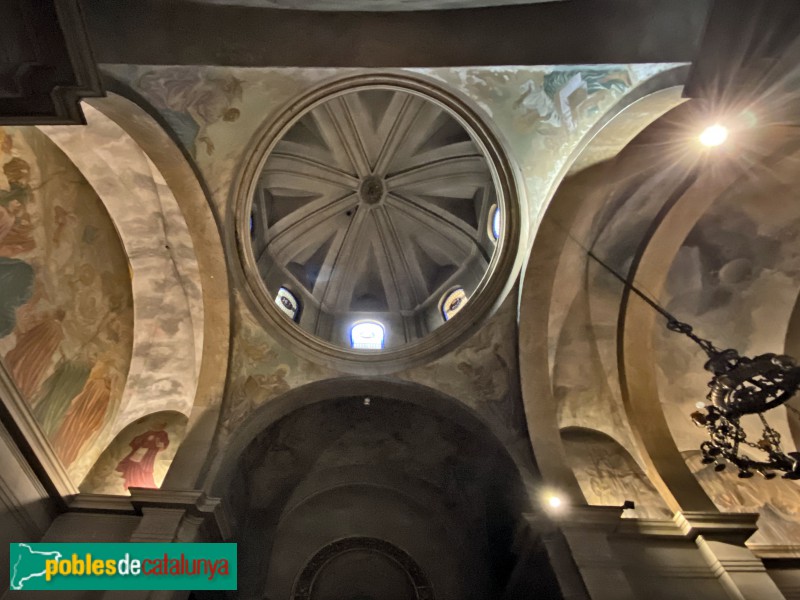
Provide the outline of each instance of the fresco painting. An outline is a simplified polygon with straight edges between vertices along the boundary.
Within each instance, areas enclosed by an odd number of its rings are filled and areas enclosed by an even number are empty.
[[[240,110],[233,105],[242,101],[242,81],[231,74],[216,75],[200,70],[175,68],[166,72],[154,71],[145,72],[134,84],[153,104],[162,114],[175,133],[196,158],[201,151],[210,157],[214,152],[215,146],[208,132],[208,127],[218,122],[234,122],[240,117]]]
[[[127,261],[115,228],[96,193],[62,152],[37,128],[0,127],[0,357],[68,471],[78,457],[99,456],[100,449],[91,447],[100,428],[115,413],[130,362],[132,331],[132,297]]]
[[[661,300],[672,313],[694,326],[697,333],[712,340],[719,348],[734,348],[746,355],[784,351],[786,329],[800,289],[800,211],[794,187],[781,181],[781,169],[796,170],[797,156],[776,167],[770,174],[738,182],[723,192],[697,222],[681,247],[671,267]],[[752,544],[794,544],[800,534],[800,484],[778,478],[772,481],[737,479],[734,467],[718,474],[711,466],[701,464],[698,447],[705,438],[705,431],[693,425],[688,415],[695,409],[695,403],[705,399],[709,375],[702,367],[706,359],[702,350],[681,336],[659,328],[654,337],[658,380],[662,404],[673,436],[688,465],[720,510],[739,511],[758,510],[761,514],[758,533],[748,542]],[[791,452],[795,443],[788,425],[785,408],[779,408],[767,414],[768,422],[781,434],[783,446]],[[757,440],[762,427],[755,417],[747,417],[743,424],[750,437]]]
[[[550,341],[552,352],[552,369],[551,378],[554,397],[558,404],[557,419],[560,428],[583,428],[596,430],[608,436],[625,448],[630,449],[634,459],[639,460],[637,446],[622,407],[619,388],[614,386],[616,379],[616,363],[604,361],[602,353],[606,347],[616,348],[616,314],[608,315],[608,324],[600,321],[607,315],[590,304],[590,297],[581,289],[569,303],[564,302],[565,318],[561,327]],[[595,302],[608,302],[607,306],[616,308],[616,297],[594,298]],[[592,290],[597,296],[601,290]]]
[[[573,470],[588,504],[603,506],[621,506],[625,500],[632,500],[635,504],[635,509],[623,512],[623,518],[637,518],[670,519],[672,514],[652,483],[627,451],[618,443],[610,437],[597,431],[576,427],[572,427],[562,430],[561,435],[569,466]]]
[[[581,139],[621,97],[644,81],[675,64],[565,67],[516,67],[415,69],[407,72],[440,81],[468,97],[508,145],[509,153],[522,171],[524,187],[522,197],[530,214],[530,228],[534,230],[556,183]],[[231,216],[231,193],[246,155],[261,130],[303,93],[329,80],[367,72],[363,70],[276,68],[247,68],[113,65],[105,67],[114,77],[129,84],[158,110],[186,150],[193,156],[220,214]],[[514,305],[512,299],[460,349],[428,365],[399,374],[403,379],[431,386],[466,402],[507,430],[509,438],[525,436],[524,413],[513,399],[520,392],[508,388],[517,370]],[[282,343],[272,337],[247,305],[237,297],[231,384],[223,415],[223,438],[236,429],[256,407],[300,385],[338,374],[332,369],[301,359],[282,349]],[[463,374],[468,375],[469,385],[463,385]]]
[[[398,377],[412,382],[421,383],[459,399],[499,426],[510,437],[525,435],[526,427],[522,403],[516,400],[520,394],[516,383],[519,379],[516,355],[516,341],[517,337],[515,315],[517,293],[513,290],[503,304],[485,326],[456,350],[426,365],[401,372]]]
[[[310,87],[334,76],[348,74],[347,70],[278,68],[267,69],[212,67],[109,65],[105,69],[115,77],[127,83],[158,110],[179,144],[194,158],[211,193],[212,199],[223,211],[229,199],[230,188],[237,175],[254,136],[265,123],[290,106],[294,98]]]
[[[677,65],[665,64],[608,65],[555,67],[495,67],[487,68],[423,69],[418,71],[444,82],[471,98],[482,110],[501,135],[522,174],[531,217],[530,226],[534,230],[564,169],[583,136],[627,93],[647,79]]]
[[[223,419],[223,435],[228,435],[244,422],[249,414],[262,404],[292,389],[314,381],[335,376],[335,371],[299,357],[271,338],[236,293],[235,298],[235,319],[234,323],[237,333],[233,343],[232,382],[229,403]]]
[[[159,488],[186,432],[187,417],[171,410],[151,414],[135,421],[120,432],[104,451],[81,484],[80,488],[82,492],[122,495],[130,493],[129,488]]]
[[[98,109],[88,105],[84,107],[87,124],[82,127],[43,126],[39,128],[72,162],[100,197],[128,257],[123,268],[129,280],[134,301],[132,309],[135,325],[132,338],[118,337],[118,343],[130,344],[130,367],[125,376],[122,396],[118,398],[112,393],[108,402],[105,387],[108,382],[114,390],[114,373],[98,373],[91,362],[85,362],[75,369],[57,370],[52,389],[55,394],[81,376],[88,387],[74,416],[88,409],[97,410],[108,403],[113,407],[113,417],[100,425],[92,446],[99,454],[125,426],[150,413],[172,409],[190,415],[197,396],[205,327],[204,307],[198,265],[191,236],[177,199],[158,167],[121,125]],[[70,473],[76,483],[81,482],[98,456],[81,453],[70,466]],[[68,214],[57,213],[60,240],[74,221]],[[103,230],[95,226],[82,232],[85,243],[94,243]],[[93,276],[91,269],[81,267],[76,274],[78,281],[89,281]],[[115,284],[105,273],[100,280],[100,289],[113,291]],[[64,431],[94,431],[97,423],[90,421],[80,427],[72,426]],[[60,409],[44,407],[48,423],[60,414]],[[86,320],[84,327],[88,330],[96,325]],[[59,446],[64,447],[63,436],[59,436]]]
[[[748,546],[769,545],[785,545],[794,546],[800,538],[800,487],[794,482],[778,478],[768,481],[760,477],[748,479],[740,479],[735,468],[729,468],[721,472],[714,471],[714,464],[707,465],[701,464],[701,454],[699,450],[683,452],[684,459],[718,509],[724,512],[759,512],[758,530],[748,541]]]

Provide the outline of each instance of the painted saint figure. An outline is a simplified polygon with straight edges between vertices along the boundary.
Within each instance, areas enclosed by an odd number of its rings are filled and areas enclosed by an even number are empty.
[[[240,110],[232,105],[242,100],[242,82],[231,75],[219,77],[177,67],[144,73],[136,84],[142,92],[160,111],[179,137],[197,157],[201,143],[209,157],[214,151],[214,145],[207,131],[208,127],[220,121],[233,122],[239,118]]]
[[[31,402],[51,367],[52,357],[57,351],[64,337],[62,322],[65,317],[65,311],[59,308],[53,311],[47,311],[31,317],[17,320],[17,338],[15,347],[6,354],[5,361],[7,367],[24,398]]]
[[[70,466],[78,456],[82,447],[98,431],[105,420],[109,404],[112,386],[108,367],[100,360],[94,365],[82,390],[72,401],[66,414],[52,441],[56,452],[66,467]]]
[[[151,430],[137,436],[130,442],[131,450],[128,455],[119,462],[115,470],[123,475],[124,481],[124,486],[127,491],[131,487],[154,488],[158,487],[154,480],[154,467],[157,454],[169,446],[169,437],[165,429],[167,423],[161,423]]]
[[[48,437],[53,436],[58,429],[72,401],[83,389],[88,379],[91,369],[91,365],[82,361],[61,360],[58,364],[53,374],[48,377],[42,385],[40,394],[33,401],[34,414],[43,430]]]

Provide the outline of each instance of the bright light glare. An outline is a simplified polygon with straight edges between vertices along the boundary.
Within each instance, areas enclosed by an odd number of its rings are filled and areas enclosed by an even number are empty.
[[[699,137],[700,141],[704,146],[713,147],[723,144],[728,139],[728,132],[727,128],[719,124],[715,124],[706,128]]]
[[[560,508],[562,504],[562,501],[560,497],[553,495],[552,495],[547,500],[548,504],[551,508],[556,509]]]
[[[351,342],[351,346],[355,349],[384,349],[385,328],[382,324],[376,321],[362,321],[353,325],[350,332]]]

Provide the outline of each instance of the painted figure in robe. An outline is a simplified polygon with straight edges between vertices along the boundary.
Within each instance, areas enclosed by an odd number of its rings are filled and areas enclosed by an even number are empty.
[[[179,68],[148,72],[141,76],[137,84],[142,93],[159,109],[175,132],[196,157],[202,143],[206,154],[211,155],[214,151],[214,145],[207,132],[209,126],[221,120],[228,122],[237,120],[240,115],[240,109],[233,107],[233,103],[242,99],[242,82],[231,75],[216,77],[196,71]]]
[[[72,401],[63,421],[53,437],[52,442],[57,454],[67,468],[74,462],[83,446],[98,431],[105,420],[109,405],[111,390],[111,383],[108,368],[102,360],[98,360],[90,372],[89,377],[81,392]]]
[[[116,467],[116,471],[122,474],[126,491],[129,487],[157,488],[154,478],[154,467],[157,454],[169,446],[169,437],[165,430],[166,422],[158,425],[153,429],[137,436],[130,442],[131,450],[128,455],[123,458]]]

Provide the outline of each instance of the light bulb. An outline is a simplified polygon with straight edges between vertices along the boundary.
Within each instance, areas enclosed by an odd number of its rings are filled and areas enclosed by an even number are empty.
[[[722,144],[728,139],[728,132],[727,128],[719,124],[715,124],[708,127],[703,131],[699,137],[701,144],[708,147],[714,147]]]

